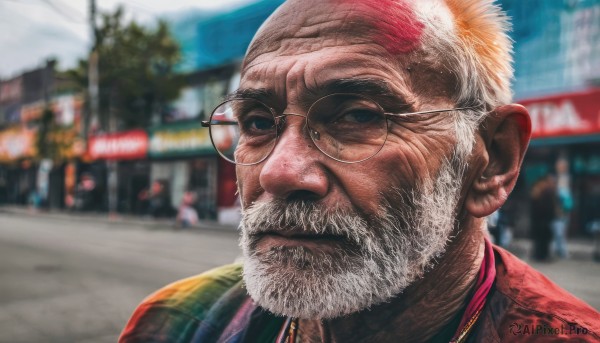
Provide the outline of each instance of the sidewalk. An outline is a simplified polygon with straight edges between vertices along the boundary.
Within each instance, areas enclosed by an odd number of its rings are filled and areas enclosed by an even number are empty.
[[[586,261],[592,261],[594,253],[594,243],[592,238],[587,239],[585,238],[573,238],[568,240],[569,260]],[[514,238],[508,247],[508,250],[519,258],[528,262],[531,261],[532,251],[532,242],[530,239],[522,238]]]
[[[35,209],[23,206],[8,205],[6,206],[0,206],[0,213],[10,214],[20,216],[32,216],[61,219],[66,219],[76,221],[87,222],[92,221],[96,223],[105,223],[108,225],[129,225],[151,229],[176,229],[185,230],[175,226],[175,218],[167,219],[163,218],[157,219],[149,217],[143,217],[131,215],[125,215],[119,214],[112,216],[106,213],[82,212],[75,212],[63,210],[53,210]],[[208,230],[232,232],[237,232],[237,226],[221,224],[215,221],[209,220],[200,220],[198,224],[186,229],[195,230]]]

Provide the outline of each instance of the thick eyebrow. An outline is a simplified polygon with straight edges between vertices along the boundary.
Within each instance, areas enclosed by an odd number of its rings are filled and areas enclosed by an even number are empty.
[[[413,104],[407,102],[404,97],[392,91],[387,82],[379,79],[351,77],[351,78],[336,79],[330,80],[316,87],[301,95],[299,101],[308,107],[315,101],[321,97],[331,94],[338,93],[352,93],[366,96],[372,98],[380,103],[383,107],[400,108],[408,110],[413,108]],[[244,98],[249,98],[254,99],[268,103],[269,101],[277,98],[277,94],[273,90],[266,88],[240,88],[226,96],[225,100]]]
[[[317,93],[323,93],[327,94],[332,93],[353,93],[362,94],[370,96],[387,96],[392,97],[396,95],[391,90],[386,82],[381,80],[368,78],[345,78],[341,79],[336,79],[328,81],[316,90]]]
[[[238,89],[231,93],[225,96],[225,101],[232,100],[232,99],[249,98],[258,100],[263,101],[267,99],[273,98],[276,94],[274,92],[268,89],[264,88],[249,88],[245,89]]]
[[[384,108],[388,107],[399,108],[412,108],[412,104],[408,102],[403,96],[392,91],[387,82],[379,79],[354,77],[350,78],[347,78],[331,80],[312,92],[321,96],[334,93],[352,93],[367,96],[379,102]]]

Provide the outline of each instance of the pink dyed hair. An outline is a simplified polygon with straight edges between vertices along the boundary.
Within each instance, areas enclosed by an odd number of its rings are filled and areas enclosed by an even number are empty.
[[[377,33],[373,38],[375,42],[384,47],[387,51],[393,55],[411,52],[420,47],[423,24],[419,22],[415,16],[410,3],[403,0],[338,0],[335,2],[350,4],[362,8],[365,12],[370,13],[378,20],[373,23]]]

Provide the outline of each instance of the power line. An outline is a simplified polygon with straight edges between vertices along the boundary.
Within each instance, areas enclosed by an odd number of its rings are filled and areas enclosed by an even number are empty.
[[[74,11],[73,9],[61,3],[63,8],[50,0],[41,0],[46,7],[50,7],[53,11],[69,21],[70,22],[78,24],[85,24],[85,21],[78,16],[77,13],[74,17],[72,14]],[[0,0],[1,1],[15,3],[20,5],[33,6],[40,6],[43,4],[38,4],[31,2],[26,2],[19,0]],[[71,12],[71,14],[67,13],[68,12],[63,9],[68,7]]]
[[[54,11],[62,16],[67,19],[71,21],[79,23],[83,23],[85,21],[80,18],[76,18],[64,11],[64,8],[62,8],[51,0],[41,0],[54,10]]]
[[[69,5],[65,2],[61,0],[52,0],[55,1],[59,4],[65,9],[66,9],[72,13],[78,18],[81,18],[86,16],[85,12],[82,12],[76,9]]]
[[[0,0],[0,26],[10,25],[10,31],[18,29],[25,31],[32,31],[32,25],[22,13],[17,12],[12,8],[4,7],[2,1],[6,2],[17,3],[28,6],[35,6],[39,7],[43,5],[39,4],[33,3],[25,3],[18,0]],[[68,21],[68,25],[85,25],[85,22],[78,22]],[[3,30],[0,34],[0,36],[6,36],[10,35],[9,30]],[[39,33],[51,35],[55,33],[48,32],[44,30],[44,31]],[[67,22],[66,20],[60,22]]]

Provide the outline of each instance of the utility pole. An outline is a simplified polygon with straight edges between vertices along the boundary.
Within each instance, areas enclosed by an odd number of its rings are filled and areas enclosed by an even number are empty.
[[[83,136],[87,146],[90,124],[99,119],[99,87],[98,58],[98,30],[96,24],[96,0],[89,0],[89,16],[90,28],[92,39],[92,45],[89,58],[88,67],[88,89],[89,103],[90,105],[88,114],[84,121]]]
[[[89,78],[88,88],[90,107],[89,114],[84,125],[84,138],[87,146],[89,135],[90,123],[99,122],[99,55],[98,49],[99,47],[99,35],[96,20],[96,0],[89,0],[90,29],[92,33],[92,39],[93,41],[89,59],[88,80]],[[118,198],[117,197],[118,185],[117,162],[112,159],[107,162],[108,179],[107,181],[109,217],[113,217],[116,215]],[[108,132],[110,133],[115,131],[116,127],[112,113],[110,112]]]

